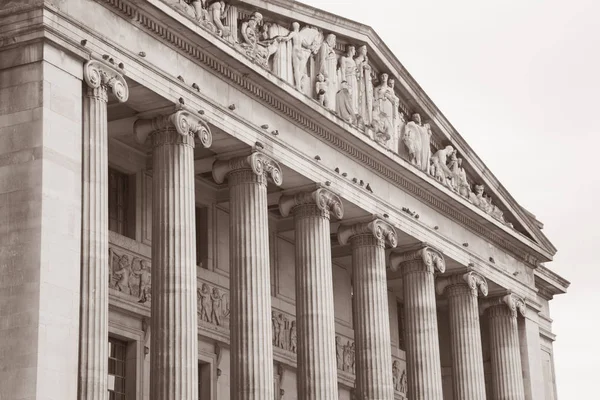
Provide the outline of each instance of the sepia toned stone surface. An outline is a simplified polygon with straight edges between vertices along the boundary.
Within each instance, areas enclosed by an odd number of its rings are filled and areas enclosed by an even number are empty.
[[[227,178],[230,194],[230,260],[231,314],[231,343],[232,367],[231,398],[243,400],[256,400],[273,398],[273,358],[270,285],[268,223],[267,214],[267,179],[271,179],[277,186],[282,183],[281,169],[276,162],[259,152],[254,152],[250,155],[228,160],[217,160],[213,166],[213,176],[216,182],[221,183]]]
[[[343,218],[343,208],[340,198],[326,189],[317,189],[316,191],[299,193],[295,195],[282,196],[279,202],[280,211],[284,217],[293,212],[295,224],[296,316],[298,341],[298,396],[302,399],[312,400],[323,399],[338,399],[338,392],[336,370],[335,324],[333,298],[332,262],[330,238],[330,215],[332,214],[338,219]]]
[[[417,250],[413,250],[405,253],[392,253],[390,262],[393,269],[400,268],[402,273],[405,305],[405,325],[408,380],[408,395],[415,400],[442,400],[442,377],[440,360],[434,276],[435,272],[444,273],[446,268],[443,256],[437,251],[429,247],[424,247]]]
[[[338,230],[338,239],[341,244],[351,243],[352,250],[352,266],[354,286],[354,309],[356,356],[356,388],[359,398],[370,399],[382,399],[393,398],[394,392],[392,373],[390,369],[392,362],[390,350],[391,346],[385,265],[385,247],[396,247],[397,238],[393,227],[378,218],[370,222],[353,225],[342,225]]]

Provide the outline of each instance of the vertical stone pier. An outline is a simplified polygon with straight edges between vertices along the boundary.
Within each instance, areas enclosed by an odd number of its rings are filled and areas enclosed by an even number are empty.
[[[82,400],[103,400],[108,398],[107,380],[108,376],[108,255],[108,127],[107,112],[108,90],[110,89],[119,102],[125,102],[128,98],[128,86],[122,75],[111,67],[99,61],[91,60],[84,65],[84,77],[86,85],[84,89],[83,104],[82,227],[81,271],[81,285],[78,398]]]
[[[254,152],[248,156],[239,157],[228,160],[216,160],[213,166],[213,177],[216,183],[222,183],[227,178],[230,191],[230,274],[231,314],[230,331],[232,380],[231,381],[231,399],[242,400],[262,400],[274,398],[271,305],[271,298],[267,196],[267,180],[269,176],[276,185],[282,185],[282,170],[275,161],[260,152]]]
[[[514,294],[509,294],[502,297],[488,300],[484,306],[489,323],[490,345],[494,399],[505,400],[525,400],[525,394],[519,342],[518,326],[517,321],[518,312],[525,316],[525,304],[523,300]]]
[[[440,294],[445,294],[448,300],[450,322],[451,350],[453,366],[453,385],[455,398],[465,400],[486,400],[485,381],[479,313],[478,296],[480,291],[485,297],[488,292],[487,281],[481,276],[472,271],[465,274],[452,275],[438,281],[437,287]]]
[[[198,400],[197,309],[197,292],[194,173],[193,152],[197,137],[206,148],[210,146],[212,139],[207,125],[200,119],[183,109],[167,116],[160,116],[151,120],[137,120],[133,129],[139,142],[144,142],[150,134],[153,158],[153,203],[152,256],[153,268],[152,275],[151,332],[151,400]]]
[[[385,251],[386,246],[395,247],[397,243],[397,237],[394,228],[382,220],[376,219],[370,222],[351,225],[342,225],[338,230],[338,239],[341,244],[351,243],[352,249],[354,308],[354,326],[356,350],[356,391],[358,399],[373,400],[385,400],[394,398],[392,370],[391,341],[389,319]]]
[[[335,338],[335,325],[330,226],[330,213],[340,220],[343,216],[343,208],[340,198],[326,189],[320,188],[314,191],[299,193],[295,195],[282,196],[279,203],[281,213],[284,217],[293,212],[295,223],[295,239],[296,317],[298,337],[298,355],[297,359],[298,379],[298,395],[301,400],[338,400],[337,368]]]
[[[443,400],[442,379],[438,332],[434,274],[436,270],[443,274],[445,270],[445,264],[442,254],[428,246],[402,253],[393,253],[390,258],[392,270],[401,268],[403,281],[405,316],[405,328],[407,367],[408,385],[408,392],[411,400]]]

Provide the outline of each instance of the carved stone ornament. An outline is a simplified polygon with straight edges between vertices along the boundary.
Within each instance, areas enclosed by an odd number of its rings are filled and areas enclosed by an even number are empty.
[[[489,308],[496,306],[506,306],[509,310],[514,318],[518,317],[517,316],[517,312],[524,316],[525,316],[526,312],[526,308],[525,301],[520,297],[514,294],[510,293],[505,295],[493,298],[490,299],[483,303],[480,310],[482,313]]]
[[[349,372],[347,373],[355,374],[355,346],[354,341],[343,338],[339,335],[335,337],[336,347],[336,352],[337,368],[342,371]]]
[[[92,88],[99,88],[101,85],[111,89],[111,90],[119,102],[126,102],[129,96],[128,86],[124,78],[121,73],[112,67],[98,60],[89,60],[84,66],[83,76],[87,85]]]
[[[467,285],[471,291],[473,296],[477,298],[479,291],[484,296],[488,296],[488,285],[486,279],[476,272],[471,271],[463,274],[456,274],[448,276],[438,280],[436,286],[438,294],[442,295],[448,287],[459,285]]]
[[[159,116],[151,119],[138,119],[134,125],[134,134],[137,141],[142,144],[145,143],[150,133],[170,128],[173,128],[183,137],[191,136],[200,141],[205,148],[209,148],[212,144],[212,134],[206,121],[200,116],[186,109],[181,108],[171,114]]]
[[[151,302],[151,267],[150,262],[134,254],[116,250],[110,245],[109,250],[109,288],[113,289],[137,299],[137,302],[142,304]]]
[[[303,192],[292,195],[285,195],[280,198],[279,203],[280,211],[283,217],[287,217],[292,209],[293,209],[297,206],[309,204],[314,204],[324,213],[328,216],[331,211],[337,219],[343,219],[343,205],[340,198],[329,190],[322,188],[317,189],[317,190],[309,192]]]
[[[395,229],[388,223],[380,219],[375,219],[369,222],[359,223],[352,225],[341,225],[338,229],[337,233],[338,241],[343,245],[347,244],[351,237],[358,235],[372,234],[377,239],[381,242],[383,246],[387,245],[392,248],[397,247],[397,235]]]
[[[213,178],[217,184],[223,183],[226,177],[230,172],[241,169],[250,169],[258,176],[264,175],[271,179],[278,187],[283,183],[282,170],[279,164],[271,158],[260,152],[256,151],[247,156],[238,157],[227,160],[218,160],[214,162],[212,171],[213,175]]]
[[[273,346],[280,349],[295,353],[297,352],[297,332],[296,321],[291,319],[288,315],[280,312],[276,310],[272,310],[272,326]]]
[[[209,324],[219,327],[229,327],[230,309],[230,305],[229,294],[224,292],[216,286],[212,286],[205,282],[203,282],[197,290],[197,299],[198,323],[202,325]]]
[[[394,252],[390,254],[390,267],[392,271],[397,271],[400,265],[409,262],[418,260],[422,261],[423,265],[428,272],[433,273],[437,271],[440,273],[444,273],[446,269],[444,257],[441,252],[438,251],[427,245],[426,245],[416,250],[412,250],[404,252]]]

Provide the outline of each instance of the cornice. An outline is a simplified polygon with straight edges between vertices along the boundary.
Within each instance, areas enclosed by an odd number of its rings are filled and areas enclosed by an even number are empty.
[[[450,217],[477,234],[505,249],[533,267],[537,266],[539,256],[548,257],[532,243],[521,243],[540,255],[536,256],[490,230],[487,226],[479,223],[472,218],[449,206],[442,200],[405,178],[394,169],[373,157],[369,153],[376,150],[372,144],[373,150],[368,152],[341,138],[289,103],[284,102],[268,90],[249,79],[241,73],[231,68],[189,39],[185,38],[182,33],[171,29],[149,13],[124,0],[93,0],[115,11],[138,27],[168,43],[233,84],[303,128],[364,165]],[[223,44],[219,47],[219,40],[206,32],[204,39],[210,41],[224,53],[235,53],[236,51]],[[266,74],[258,67],[248,61],[244,66],[260,74]],[[176,11],[169,9],[172,13],[172,17],[177,20],[179,16]],[[338,123],[339,128],[347,129],[347,127]],[[385,157],[384,152],[379,154]],[[500,225],[494,221],[495,226]]]

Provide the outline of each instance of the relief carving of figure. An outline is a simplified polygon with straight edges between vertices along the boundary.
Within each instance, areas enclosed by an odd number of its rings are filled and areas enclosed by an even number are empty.
[[[119,266],[119,270],[114,271],[113,274],[118,277],[116,285],[117,290],[125,293],[131,295],[132,291],[130,285],[130,278],[133,272],[132,271],[131,264],[133,264],[129,262],[129,256],[126,254],[120,257],[118,262]]]
[[[145,303],[151,301],[151,268],[149,263],[145,260],[140,260],[140,270],[132,272],[139,277],[139,303]]]
[[[395,109],[395,94],[388,84],[388,74],[384,72],[381,76],[381,83],[375,88],[374,97],[373,120],[374,122],[378,122],[378,124],[373,123],[373,127],[377,127],[375,134],[380,138],[378,141],[385,145],[392,137],[395,125],[394,116],[398,113]]]
[[[342,352],[343,358],[343,363],[342,370],[345,371],[349,371],[350,367],[349,357],[350,349],[350,341],[348,341],[346,345],[343,346],[343,354]]]
[[[281,325],[281,321],[279,317],[277,315],[275,311],[273,311],[272,314],[273,337],[273,346],[278,347],[280,347],[280,339]]]
[[[352,95],[349,89],[349,83],[344,80],[341,83],[341,89],[337,92],[336,97],[336,112],[339,117],[345,121],[351,124],[355,123],[355,117],[354,110],[352,104]]]
[[[365,125],[370,125],[374,118],[373,111],[373,82],[372,84],[373,75],[367,54],[367,49],[366,45],[361,45],[358,50],[358,56],[354,59],[356,67],[358,95],[356,112],[361,116]]]
[[[289,351],[296,353],[297,351],[297,334],[296,321],[292,321],[291,323],[290,330]]]
[[[350,356],[350,371],[353,373],[355,373],[355,344],[353,341],[350,347],[349,358]]]
[[[352,116],[352,120],[355,120],[358,108],[358,99],[357,76],[358,73],[356,63],[354,60],[354,56],[356,53],[356,48],[352,45],[347,45],[346,54],[340,57],[339,62],[340,80],[342,83],[342,89],[344,89],[343,81],[347,82],[346,83],[345,87],[349,94],[351,101],[342,108],[346,109]],[[343,118],[344,120],[348,120],[347,118]],[[340,105],[337,105],[339,110]]]
[[[407,389],[407,376],[405,368],[402,372],[400,379],[399,391],[405,394],[405,396],[408,396]]]
[[[424,172],[428,173],[430,164],[431,153],[430,144],[431,130],[421,124],[421,116],[416,112],[412,117],[412,121],[408,122],[405,126],[402,135],[402,141],[408,150],[409,156],[409,161],[418,168]]]
[[[393,363],[392,368],[393,376],[392,374],[393,380],[393,384],[395,392],[400,390],[400,366],[399,361],[395,360]]]
[[[292,41],[292,66],[295,86],[297,90],[308,95],[308,85],[310,81],[307,72],[307,63],[311,54],[316,54],[322,43],[323,37],[322,33],[315,28],[309,27],[304,27],[301,31],[299,22],[292,22],[292,30],[287,36],[277,39],[281,42]]]
[[[330,101],[329,96],[329,82],[326,81],[325,77],[321,72],[317,76],[317,81],[315,85],[315,89],[317,97],[318,103],[325,107],[329,108]]]
[[[286,315],[280,314],[279,313],[279,317],[281,322],[280,336],[279,340],[280,346],[283,349],[287,350],[289,349],[288,342],[288,337],[287,337],[289,325],[289,321]]]
[[[196,19],[202,26],[220,37],[227,37],[231,35],[230,28],[223,24],[223,20],[227,11],[228,5],[223,0],[191,0],[193,1],[188,1],[195,10]]]
[[[454,148],[449,145],[437,151],[431,158],[431,166],[430,173],[434,178],[448,187],[452,188],[451,181],[453,175],[448,166],[448,160],[454,152]]]
[[[458,166],[458,191],[460,195],[464,197],[469,198],[470,190],[470,185],[467,178],[465,169],[462,166],[462,158],[458,158],[457,160]]]
[[[336,348],[336,354],[337,368],[343,370],[343,351],[344,351],[340,336],[336,336],[335,338]]]
[[[222,306],[222,298],[218,288],[214,287],[210,296],[212,306],[211,317],[211,322],[216,325],[221,326]]]
[[[321,46],[317,55],[317,72],[323,76],[324,78],[323,82],[326,82],[328,88],[324,88],[325,92],[330,95],[336,92],[338,88],[337,65],[337,55],[335,52],[336,40],[336,36],[330,33],[326,37]],[[326,107],[333,111],[336,110],[335,97],[328,99]],[[316,93],[319,93],[318,88]]]
[[[198,296],[200,300],[200,320],[207,322],[211,321],[210,317],[211,315],[211,293],[208,284],[203,283],[201,288],[198,292]]]
[[[243,41],[241,46],[247,56],[266,69],[269,69],[269,60],[271,56],[277,52],[282,37],[270,38],[265,38],[265,32],[260,29],[263,20],[262,13],[254,12],[248,19],[242,23],[240,30]]]
[[[395,78],[389,78],[388,82],[390,89],[390,97],[393,104],[392,124],[392,128],[391,137],[388,143],[388,148],[394,152],[398,152],[398,149],[400,137],[400,132],[401,126],[403,121],[402,116],[399,110],[400,106],[400,98],[396,95],[395,88]]]

